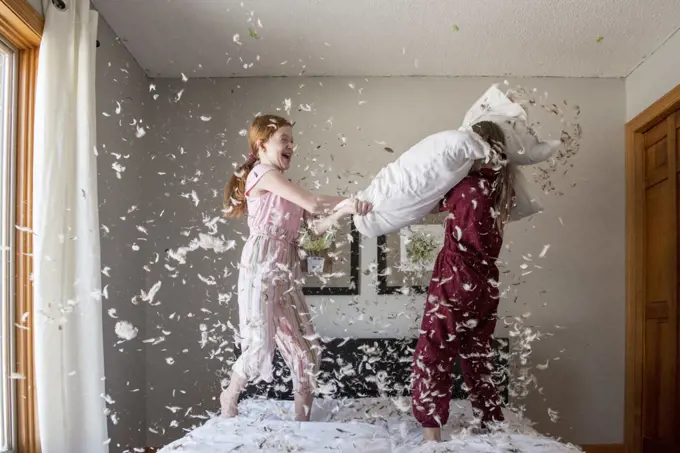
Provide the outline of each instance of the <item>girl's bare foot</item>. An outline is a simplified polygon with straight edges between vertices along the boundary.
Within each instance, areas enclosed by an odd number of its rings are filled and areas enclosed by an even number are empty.
[[[228,387],[220,394],[221,412],[222,417],[227,418],[232,418],[238,415],[238,401],[240,394],[246,383],[246,378],[236,374],[232,374],[232,379]]]
[[[441,442],[441,429],[439,428],[423,428],[423,441],[426,442]]]

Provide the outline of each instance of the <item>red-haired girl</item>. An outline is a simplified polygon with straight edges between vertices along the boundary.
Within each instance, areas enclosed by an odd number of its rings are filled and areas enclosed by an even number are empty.
[[[370,205],[357,200],[343,205],[326,217],[312,220],[312,216],[331,212],[345,197],[317,195],[289,181],[283,174],[290,166],[294,151],[292,124],[284,118],[273,115],[263,115],[255,118],[249,129],[250,154],[247,161],[235,173],[226,187],[224,200],[225,214],[230,217],[247,216],[250,235],[246,242],[241,256],[238,286],[238,294],[241,355],[234,364],[230,383],[220,396],[222,415],[226,417],[236,416],[239,396],[248,381],[272,380],[272,363],[274,351],[278,348],[291,371],[295,396],[296,420],[309,421],[313,397],[314,379],[319,363],[319,345],[316,340],[310,312],[299,284],[300,270],[297,240],[299,236],[302,219],[307,218],[314,233],[321,234],[344,216],[354,214],[365,215],[370,209]]]

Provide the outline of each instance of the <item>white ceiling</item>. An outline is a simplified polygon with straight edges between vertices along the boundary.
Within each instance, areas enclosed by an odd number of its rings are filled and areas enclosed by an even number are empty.
[[[149,75],[155,77],[201,77],[326,75],[349,76],[393,76],[416,75],[456,76],[506,76],[625,77],[680,27],[680,0],[492,0],[92,0],[96,7]],[[258,39],[249,36],[249,27],[257,32]],[[240,46],[232,39],[237,32],[240,36]]]

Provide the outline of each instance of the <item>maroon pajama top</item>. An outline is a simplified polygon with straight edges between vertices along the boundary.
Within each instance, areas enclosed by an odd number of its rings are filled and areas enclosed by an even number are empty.
[[[502,421],[499,392],[490,380],[491,362],[491,346],[499,299],[498,283],[499,271],[495,263],[502,247],[502,238],[495,225],[493,210],[493,185],[496,174],[488,169],[481,172],[472,172],[448,193],[441,207],[441,211],[449,211],[445,227],[445,243],[437,258],[429,287],[421,330],[414,357],[412,395],[413,414],[423,427],[439,427],[447,423],[452,389],[453,371],[456,356],[460,354],[463,376],[473,407],[483,422]]]

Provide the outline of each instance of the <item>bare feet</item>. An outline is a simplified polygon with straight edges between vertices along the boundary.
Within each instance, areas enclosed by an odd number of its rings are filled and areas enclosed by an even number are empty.
[[[423,428],[423,441],[426,442],[441,442],[441,429],[439,428]]]
[[[233,373],[229,386],[220,394],[221,412],[222,417],[227,418],[232,418],[238,415],[238,401],[240,394],[246,383],[245,377]]]

